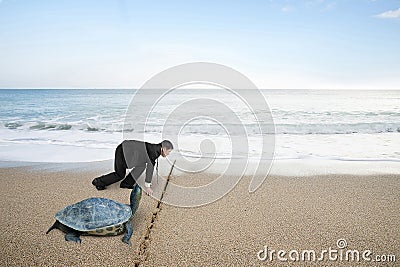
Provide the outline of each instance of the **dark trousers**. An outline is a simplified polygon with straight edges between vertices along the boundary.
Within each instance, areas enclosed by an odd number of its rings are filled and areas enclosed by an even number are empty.
[[[136,183],[135,179],[138,179],[145,169],[145,165],[143,166],[137,166],[125,177],[127,166],[124,155],[122,146],[121,144],[117,146],[115,151],[114,168],[115,171],[106,175],[101,176],[96,179],[98,185],[107,186],[117,182],[123,179],[125,179],[120,183],[128,186],[132,186]]]

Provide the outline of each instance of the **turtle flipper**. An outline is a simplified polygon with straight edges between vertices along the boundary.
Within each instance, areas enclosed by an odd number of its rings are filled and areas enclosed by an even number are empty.
[[[57,220],[56,221],[51,227],[50,227],[46,233],[47,235],[51,230],[56,229],[58,229],[66,233],[65,236],[65,240],[68,241],[73,241],[79,243],[81,243],[81,239],[79,238],[81,234],[81,232],[75,230],[65,225],[64,225]]]
[[[81,234],[75,231],[70,231],[72,232],[67,232],[65,235],[65,240],[68,241],[72,241],[77,243],[81,243],[80,235]]]
[[[133,231],[132,222],[132,218],[131,218],[125,223],[125,227],[126,231],[125,234],[122,239],[122,241],[130,246],[131,246],[131,242],[130,239],[132,235]]]

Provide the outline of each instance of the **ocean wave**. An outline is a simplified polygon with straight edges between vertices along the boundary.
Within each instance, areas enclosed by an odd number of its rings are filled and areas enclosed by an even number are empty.
[[[18,138],[0,139],[0,142],[11,144],[31,145],[52,146],[75,147],[89,148],[104,149],[114,148],[118,143],[114,140],[99,140],[91,139],[93,140],[88,139],[72,140],[64,140],[47,137],[36,137],[28,138],[30,137],[24,138],[25,137]]]
[[[375,122],[373,123],[344,123],[324,124],[320,123],[312,124],[280,124],[276,125],[276,133],[281,134],[358,134],[356,133],[364,134],[387,133],[396,132],[400,132],[400,123],[387,123]]]
[[[167,125],[159,124],[148,125],[144,127],[140,125],[136,127],[126,127],[124,130],[124,124],[120,122],[114,123],[110,122],[94,125],[96,124],[81,121],[78,123],[68,123],[38,122],[34,123],[30,122],[25,123],[17,122],[9,122],[3,123],[4,127],[9,130],[42,131],[60,131],[75,130],[87,132],[128,133],[134,132],[139,133],[148,133],[152,134],[209,135],[213,136],[232,135],[241,135],[245,132],[249,136],[257,136],[261,134],[260,125],[256,123],[232,124],[224,124],[220,125],[214,124],[200,123],[187,125],[183,127],[181,124],[171,124]],[[264,129],[268,129],[271,131],[263,134],[290,134],[299,135],[322,134],[359,134],[392,133],[400,133],[400,123],[370,122],[372,123],[323,123],[277,124],[273,125],[269,124],[261,124]]]
[[[317,118],[328,116],[337,118],[352,117],[359,117],[366,118],[370,116],[372,117],[381,116],[389,116],[400,117],[400,112],[392,111],[310,111],[296,110],[292,110],[272,109],[272,115],[275,117],[304,117],[311,116]]]
[[[85,160],[103,160],[113,157],[115,148],[124,138],[121,133],[112,132],[72,130],[63,131],[51,130],[21,130],[2,128],[0,132],[0,145],[2,149],[0,153],[0,159],[14,160],[18,159],[41,161],[55,160],[54,153],[59,155],[57,160],[73,161],[78,157]],[[364,134],[348,136],[342,135],[317,135],[313,136],[297,135],[280,135],[276,137],[274,160],[315,160],[352,161],[400,161],[400,156],[397,133],[386,133],[384,134]],[[183,157],[194,160],[204,158],[223,160],[257,160],[261,155],[260,136],[249,136],[241,148],[233,153],[230,136],[214,136],[184,135],[179,137],[173,154],[179,153]],[[160,140],[161,134],[150,134],[145,137],[145,141],[156,142]],[[204,139],[210,139],[214,146],[205,148],[201,145]],[[164,135],[169,139],[169,135]]]
[[[17,128],[22,126],[23,124],[16,122],[7,122],[9,123],[5,123],[4,126],[9,129],[17,129]]]
[[[87,131],[91,132],[95,132],[103,130],[101,128],[91,127],[89,126],[85,129],[87,129]]]
[[[366,157],[362,158],[341,157],[323,156],[307,156],[303,156],[291,157],[280,156],[282,157],[277,156],[270,158],[264,157],[260,159],[267,160],[281,161],[294,160],[326,160],[341,161],[354,162],[352,161],[361,162],[400,162],[400,158],[370,158]],[[227,160],[259,160],[261,157],[251,156],[246,154],[233,156],[222,153],[223,154],[209,155],[200,155],[193,152],[188,152],[184,153],[181,153],[181,156],[194,159],[204,159]]]
[[[29,125],[29,129],[34,130],[70,130],[72,127],[72,125],[66,124],[57,124],[49,123],[51,124],[43,123],[37,123],[37,124],[30,126]]]

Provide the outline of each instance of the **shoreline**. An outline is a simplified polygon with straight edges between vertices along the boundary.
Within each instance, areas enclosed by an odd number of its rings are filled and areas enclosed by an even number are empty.
[[[305,177],[317,175],[332,175],[336,174],[347,175],[400,175],[400,161],[394,161],[374,160],[368,161],[355,159],[346,161],[340,160],[301,159],[300,159],[285,159],[281,160],[273,160],[266,176],[274,175],[275,176],[300,176]],[[55,172],[63,171],[84,172],[102,172],[107,173],[113,171],[114,165],[113,159],[108,160],[85,162],[36,162],[14,161],[0,161],[0,171],[5,168],[17,168],[21,167],[33,170]],[[250,162],[245,170],[232,168],[230,171],[225,169],[229,164],[229,160],[220,160],[215,162],[203,172],[208,175],[217,175],[221,173],[232,175],[242,174],[244,176],[252,176],[257,166],[256,162]],[[162,159],[159,163],[159,174],[163,176],[167,176],[172,165],[173,160],[168,160]],[[175,176],[187,175],[187,173],[179,170],[175,167],[174,172]]]

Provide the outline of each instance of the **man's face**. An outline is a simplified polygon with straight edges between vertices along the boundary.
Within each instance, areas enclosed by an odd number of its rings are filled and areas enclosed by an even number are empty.
[[[161,155],[164,157],[168,156],[169,154],[172,150],[173,149],[167,149],[163,147],[162,147],[161,151]]]

